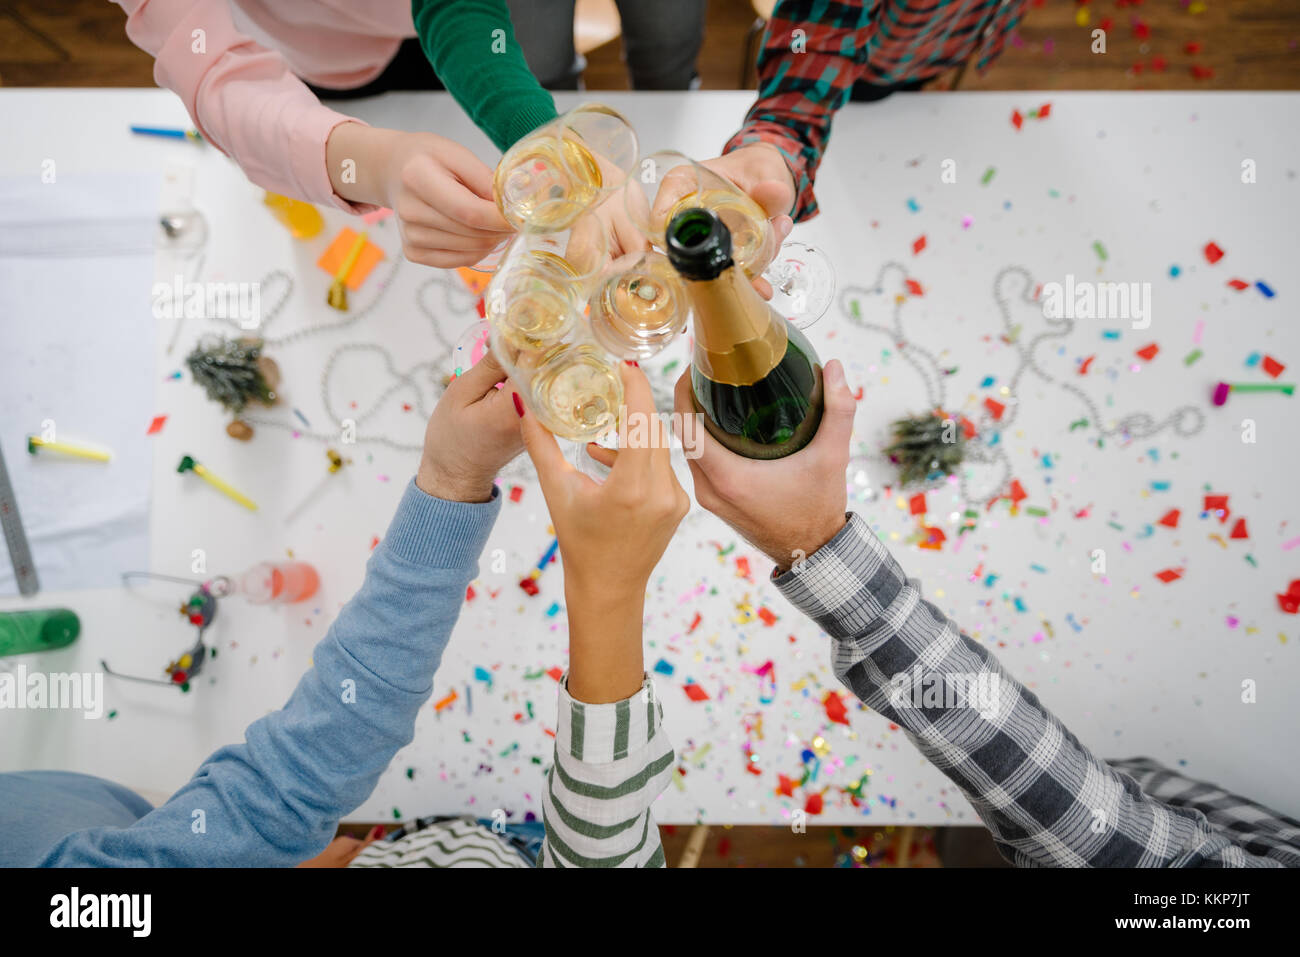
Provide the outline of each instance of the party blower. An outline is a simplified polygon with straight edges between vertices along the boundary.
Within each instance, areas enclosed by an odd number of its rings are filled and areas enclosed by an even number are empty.
[[[1230,392],[1251,393],[1278,392],[1289,396],[1294,394],[1295,385],[1288,383],[1237,383],[1219,382],[1213,390],[1212,399],[1213,404],[1217,407],[1225,405]]]
[[[194,460],[191,456],[184,455],[178,466],[177,472],[182,474],[191,471],[220,492],[251,511],[257,511],[257,505],[250,499],[216,476],[204,466]]]

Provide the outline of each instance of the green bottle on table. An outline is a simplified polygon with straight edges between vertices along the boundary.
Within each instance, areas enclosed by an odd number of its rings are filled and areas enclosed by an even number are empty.
[[[66,608],[7,612],[0,612],[0,656],[5,656],[52,650],[70,645],[77,639],[81,625],[76,614]]]

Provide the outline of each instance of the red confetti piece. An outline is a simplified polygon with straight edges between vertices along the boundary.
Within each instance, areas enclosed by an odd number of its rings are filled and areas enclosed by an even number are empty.
[[[472,585],[467,586],[465,599],[467,602],[472,600],[476,597],[476,593]]]
[[[1009,496],[1015,505],[1028,497],[1021,484],[1018,480],[1013,479],[1010,486]]]
[[[554,666],[547,670],[547,675],[557,682],[559,682],[563,676],[563,670],[558,666]]]
[[[743,556],[736,558],[735,563],[738,577],[747,579],[751,578],[751,571],[748,558]]]
[[[1220,510],[1227,510],[1228,507],[1229,495],[1212,495],[1208,494],[1204,496],[1204,506],[1203,510],[1207,512],[1214,512]]]
[[[1000,421],[1005,411],[1005,405],[991,398],[986,397],[984,401],[984,405],[993,418]]]
[[[924,530],[926,534],[926,539],[918,544],[919,548],[931,550],[941,550],[943,544],[946,540],[946,536],[940,527],[927,527]]]
[[[1235,524],[1231,532],[1229,537],[1233,539],[1244,539],[1249,538],[1245,518],[1239,518]]]
[[[372,550],[379,544],[380,540],[379,536],[372,536],[369,548]]]
[[[153,418],[146,432],[147,435],[153,435],[161,432],[167,420],[168,416],[162,415]]]
[[[1159,519],[1158,523],[1167,527],[1174,528],[1178,527],[1180,516],[1180,509],[1172,509]]]
[[[795,780],[783,774],[778,774],[778,785],[776,790],[778,794],[790,797],[794,797],[794,788],[798,785]]]
[[[1198,42],[1192,41],[1184,44],[1184,52],[1189,55],[1195,55],[1200,53],[1202,49],[1202,45]]]
[[[970,420],[963,416],[960,420],[963,432],[964,438],[970,439],[976,436],[977,432],[975,425]]]
[[[1183,573],[1183,568],[1176,569],[1170,568],[1158,572],[1155,576],[1163,582],[1167,584],[1172,582],[1181,578]]]
[[[1206,259],[1210,264],[1214,264],[1221,260],[1225,254],[1223,250],[1214,242],[1209,242],[1204,248],[1204,254]]]
[[[833,691],[828,691],[823,699],[823,703],[827,717],[832,722],[845,725],[849,725],[846,706],[838,693]]]
[[[1133,32],[1135,37],[1140,40],[1146,40],[1150,38],[1150,26],[1143,21],[1139,20],[1135,20],[1133,24]]]
[[[823,796],[819,793],[808,796],[805,806],[806,813],[813,815],[818,815],[822,813],[823,807]]]
[[[761,607],[758,613],[758,617],[763,621],[766,626],[770,627],[778,621],[778,616],[766,607]]]
[[[915,515],[925,514],[927,510],[926,494],[922,492],[915,495],[910,498],[909,503],[910,514]]]
[[[1151,361],[1158,354],[1159,350],[1158,344],[1152,343],[1136,351],[1136,355],[1147,361]]]
[[[924,289],[921,283],[912,279],[905,279],[904,282],[906,287],[910,294],[917,296],[924,296]]]
[[[1300,613],[1300,598],[1294,597],[1289,595],[1277,594],[1277,598],[1280,609],[1287,614],[1295,614]]]
[[[687,630],[688,634],[693,632],[700,624],[702,620],[701,614],[697,612]]]
[[[1242,291],[1249,288],[1250,284],[1238,278],[1233,279],[1228,281],[1227,285],[1232,288],[1238,291]]]
[[[522,499],[524,492],[524,487],[517,485],[510,487],[509,498],[511,502],[517,503]]]
[[[926,236],[923,234],[913,242],[912,247],[914,255],[918,254],[926,248],[927,244]]]
[[[1050,102],[1042,105],[1038,111],[1038,119],[1041,120],[1048,118],[1050,116],[1051,106]]]
[[[1214,70],[1206,66],[1197,64],[1192,66],[1190,71],[1193,77],[1197,79],[1208,79],[1214,77]]]
[[[1285,370],[1286,366],[1270,356],[1266,355],[1263,360],[1262,365],[1263,370],[1271,377],[1275,379]]]
[[[481,319],[485,319],[486,315],[484,299],[481,296],[476,303],[476,309]]]
[[[538,595],[540,590],[535,580],[531,576],[520,580],[519,584],[521,589],[525,591],[530,596],[534,596]]]
[[[683,684],[683,689],[690,700],[698,702],[710,699],[707,693],[699,684],[693,683]]]
[[[1152,69],[1158,72],[1164,72],[1167,67],[1167,62],[1163,56],[1154,56],[1151,62]]]
[[[1103,31],[1109,32],[1113,26],[1113,19],[1108,17],[1100,21],[1099,26]]]
[[[1018,109],[1013,110],[1011,118],[1012,125],[1019,131],[1022,127],[1024,118]]]
[[[1090,355],[1083,360],[1080,365],[1077,373],[1084,376],[1088,371],[1091,364],[1095,360],[1095,355]]]

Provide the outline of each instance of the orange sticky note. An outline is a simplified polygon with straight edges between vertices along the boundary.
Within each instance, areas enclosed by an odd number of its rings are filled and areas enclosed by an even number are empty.
[[[318,260],[317,265],[332,277],[337,273],[356,240],[358,234],[346,226],[335,238],[327,249]],[[364,246],[346,281],[347,288],[352,291],[357,291],[376,265],[386,257],[381,248],[368,241]]]
[[[471,293],[477,297],[481,296],[491,278],[491,274],[476,271],[468,267],[458,267],[456,271],[458,276]]]

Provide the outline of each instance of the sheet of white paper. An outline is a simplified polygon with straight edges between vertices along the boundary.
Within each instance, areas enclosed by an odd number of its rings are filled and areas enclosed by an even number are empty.
[[[151,448],[145,433],[152,415],[156,323],[150,310],[154,262],[151,241],[157,216],[160,179],[157,173],[59,174],[53,184],[36,177],[0,177],[0,230],[8,237],[0,253],[0,440],[43,590],[105,587],[118,583],[122,571],[147,567]],[[26,438],[53,428],[56,440],[108,448],[113,458],[105,464],[45,453],[28,455]],[[44,243],[39,254],[21,243],[24,233],[62,241],[81,231],[76,224],[86,224],[85,234],[112,237],[112,246],[90,252],[84,247],[61,251]],[[6,554],[0,558],[0,595],[18,592],[11,565]]]

